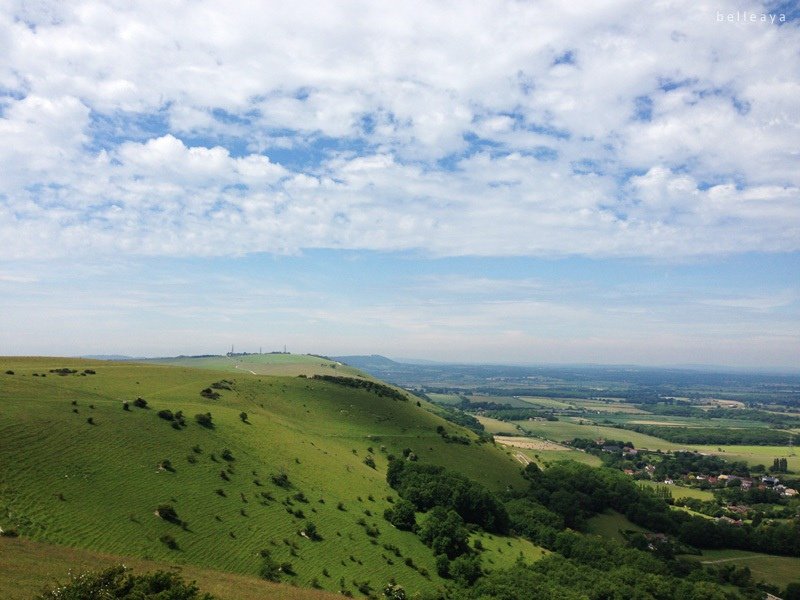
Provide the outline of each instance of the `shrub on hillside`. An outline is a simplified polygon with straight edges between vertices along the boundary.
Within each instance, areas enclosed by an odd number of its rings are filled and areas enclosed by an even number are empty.
[[[156,510],[156,514],[161,518],[172,523],[179,524],[182,522],[178,516],[176,511],[173,506],[167,504],[163,504],[158,506]]]
[[[135,407],[142,408],[147,408],[148,404],[146,400],[140,397],[136,398],[133,403]]]
[[[209,429],[214,427],[212,419],[212,416],[210,412],[204,414],[202,413],[195,415],[195,421],[200,425],[204,427]]]
[[[260,568],[259,573],[261,577],[267,580],[275,582],[280,581],[281,569],[281,565],[276,560],[272,558],[268,550],[262,550],[262,556],[265,551],[264,559]]]
[[[416,524],[415,509],[413,504],[406,500],[401,500],[394,504],[393,508],[386,509],[384,513],[384,518],[398,529],[412,531],[416,528]]]
[[[166,534],[159,537],[160,541],[166,545],[169,549],[175,550],[180,549],[176,539],[172,535]]]
[[[288,476],[285,472],[281,472],[276,474],[272,474],[271,477],[272,482],[276,485],[283,488],[288,488],[292,486],[289,480]]]
[[[115,566],[101,571],[74,575],[67,584],[60,584],[36,597],[36,600],[103,600],[110,598],[121,600],[154,600],[167,598],[171,600],[214,600],[213,596],[201,592],[194,582],[186,583],[177,573],[161,571],[139,575],[130,575],[124,566]]]

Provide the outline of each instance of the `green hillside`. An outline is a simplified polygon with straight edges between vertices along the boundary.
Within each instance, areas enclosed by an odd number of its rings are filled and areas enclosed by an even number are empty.
[[[331,374],[372,378],[361,371],[343,364],[335,360],[313,355],[282,353],[269,353],[265,354],[220,355],[214,356],[164,358],[146,360],[141,362],[156,364],[229,371],[249,374],[291,376],[322,374]]]
[[[399,400],[387,394],[304,377],[254,375],[241,369],[219,371],[159,364],[138,364],[54,358],[1,358],[0,363],[0,528],[17,530],[23,538],[104,552],[255,575],[264,561],[260,553],[265,550],[275,562],[291,564],[281,580],[331,590],[378,589],[393,577],[410,592],[440,585],[431,551],[413,534],[394,529],[382,516],[395,492],[384,481],[388,455],[411,448],[420,461],[439,464],[460,472],[498,490],[510,485],[522,487],[519,463],[491,444],[479,444],[474,435],[429,413],[413,399]],[[470,445],[449,442],[435,430],[438,425],[474,440]],[[183,413],[185,426],[158,416],[165,410]],[[213,429],[197,424],[194,415],[211,413]],[[171,522],[156,513],[167,505],[177,513]],[[305,534],[312,522],[321,539]],[[137,397],[147,401],[147,409],[134,406]],[[50,371],[58,369],[75,370],[63,375]],[[489,546],[486,556],[491,565],[493,549]],[[326,366],[334,376],[344,373]],[[371,456],[375,469],[364,462]]]

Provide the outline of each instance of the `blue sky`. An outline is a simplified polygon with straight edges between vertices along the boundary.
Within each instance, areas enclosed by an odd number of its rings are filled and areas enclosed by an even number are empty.
[[[782,4],[677,2],[649,6],[620,0],[579,8],[567,2],[402,3],[312,2],[286,6],[206,1],[148,7],[104,2],[8,2],[0,8],[0,258],[0,354],[171,354],[283,348],[330,354],[370,353],[453,361],[679,364],[692,363],[794,368],[800,355],[800,38],[797,15]],[[727,20],[746,10],[755,21]]]

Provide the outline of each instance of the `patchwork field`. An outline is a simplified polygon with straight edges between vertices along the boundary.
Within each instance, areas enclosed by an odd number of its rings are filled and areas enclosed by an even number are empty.
[[[350,589],[367,578],[374,589],[393,578],[413,592],[439,585],[432,554],[412,533],[395,530],[381,517],[394,493],[384,481],[388,455],[410,448],[424,461],[453,468],[498,490],[523,483],[519,462],[491,444],[448,444],[435,431],[440,424],[452,431],[458,429],[410,401],[401,401],[364,390],[306,378],[265,376],[169,366],[56,359],[4,359],[0,360],[0,378],[0,528],[17,528],[23,538],[108,553],[252,575],[258,572],[261,550],[267,549],[277,561],[291,563],[295,574],[284,576],[285,581],[337,591],[341,577]],[[156,516],[156,509],[167,504],[178,513],[174,523]],[[185,415],[185,427],[158,415],[164,410]],[[309,523],[314,523],[322,539],[315,542],[301,535]],[[213,428],[202,427],[193,416],[211,412]],[[137,396],[147,400],[147,409],[132,405]],[[216,400],[201,395],[202,389],[221,394]],[[77,371],[61,376],[50,371],[64,368]],[[413,568],[404,564],[405,557],[413,557]],[[377,468],[364,464],[369,455]]]
[[[597,456],[545,440],[526,437],[511,437],[495,436],[495,442],[509,448],[509,452],[522,463],[535,462],[541,467],[545,467],[549,464],[561,460],[571,460],[592,466],[601,466],[601,461]]]

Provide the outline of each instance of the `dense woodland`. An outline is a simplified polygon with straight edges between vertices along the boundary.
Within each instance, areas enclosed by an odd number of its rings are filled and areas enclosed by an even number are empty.
[[[478,484],[445,469],[396,459],[390,463],[387,480],[403,499],[396,509],[407,516],[395,524],[415,531],[436,555],[440,574],[451,578],[455,585],[445,596],[453,598],[648,598],[760,598],[762,593],[755,587],[748,570],[702,568],[698,561],[676,557],[676,549],[685,554],[700,548],[729,547],[800,556],[800,522],[733,527],[671,508],[667,498],[652,490],[643,488],[620,472],[607,467],[593,468],[570,461],[559,462],[542,471],[532,463],[524,470],[529,484],[528,489],[496,496]],[[519,564],[510,569],[484,575],[480,565],[480,551],[467,545],[467,529],[478,527],[488,531],[521,535],[555,553],[531,565]],[[628,547],[607,539],[581,534],[589,518],[610,509],[620,512],[636,524],[666,535],[655,546],[642,535],[632,536]],[[418,526],[408,505],[426,514]],[[738,592],[720,587],[719,583],[738,585]],[[392,521],[397,515],[386,515]]]

